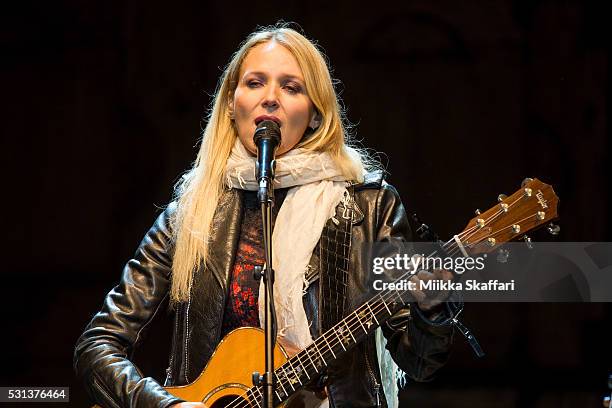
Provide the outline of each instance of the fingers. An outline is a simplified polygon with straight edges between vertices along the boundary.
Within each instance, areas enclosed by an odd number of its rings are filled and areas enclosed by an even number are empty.
[[[418,283],[422,280],[416,275],[413,275],[409,280],[409,281],[414,283],[414,290],[410,290],[411,295],[412,295],[417,302],[424,302],[426,298],[426,294],[422,290],[418,289],[420,287],[420,283]]]
[[[429,310],[439,305],[447,299],[450,292],[443,283],[447,281],[452,281],[453,277],[452,272],[441,269],[436,269],[432,272],[424,270],[419,271],[409,279],[414,285],[415,289],[410,292],[421,309],[425,310]]]
[[[452,272],[448,270],[440,269],[435,269],[433,273],[436,278],[442,280],[449,281],[454,279],[454,276]]]

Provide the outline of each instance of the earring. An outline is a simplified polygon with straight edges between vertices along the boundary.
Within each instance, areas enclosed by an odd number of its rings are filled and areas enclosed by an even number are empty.
[[[314,132],[321,124],[321,115],[317,112],[313,117],[310,122],[308,127]]]

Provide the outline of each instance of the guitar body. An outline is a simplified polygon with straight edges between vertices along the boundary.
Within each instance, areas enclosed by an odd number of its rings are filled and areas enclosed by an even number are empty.
[[[232,331],[220,342],[205,368],[195,381],[185,386],[179,386],[163,387],[170,393],[184,400],[194,402],[203,402],[210,408],[222,408],[233,402],[232,406],[249,408],[259,406],[255,401],[249,403],[246,393],[252,386],[252,372],[264,373],[265,369],[264,359],[265,339],[263,330],[259,328],[243,327]],[[316,393],[302,389],[279,406],[287,408],[296,408],[317,407],[323,400]],[[282,346],[277,343],[274,350],[275,369],[285,363],[288,359],[288,355]],[[242,398],[241,404],[237,404],[236,398]]]
[[[193,383],[184,386],[164,387],[167,391],[187,401],[201,401],[211,408],[222,408],[232,402],[236,403],[236,398],[243,398],[244,402],[238,406],[246,407],[259,406],[256,402],[248,403],[248,398],[244,395],[252,386],[252,372],[264,373],[265,369],[264,358],[265,337],[262,328],[244,327],[234,330],[224,337],[201,374]],[[302,408],[318,406],[322,401],[316,393],[302,389],[290,398],[280,406],[287,408]],[[274,350],[275,370],[288,360],[288,355],[283,346],[277,343]]]

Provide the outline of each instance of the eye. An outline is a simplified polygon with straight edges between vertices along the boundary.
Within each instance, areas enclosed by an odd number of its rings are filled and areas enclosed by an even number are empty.
[[[288,93],[292,94],[296,94],[301,92],[302,91],[302,87],[298,84],[296,83],[290,82],[284,85],[284,89],[286,89]]]
[[[246,86],[249,88],[256,88],[262,85],[262,84],[259,80],[253,79],[251,79],[247,81]]]

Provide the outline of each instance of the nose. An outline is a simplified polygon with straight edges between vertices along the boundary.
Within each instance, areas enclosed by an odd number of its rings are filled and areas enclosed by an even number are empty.
[[[278,108],[279,104],[278,99],[277,90],[275,86],[269,86],[266,92],[262,101],[262,107],[263,107],[268,110],[273,110],[277,108]]]

